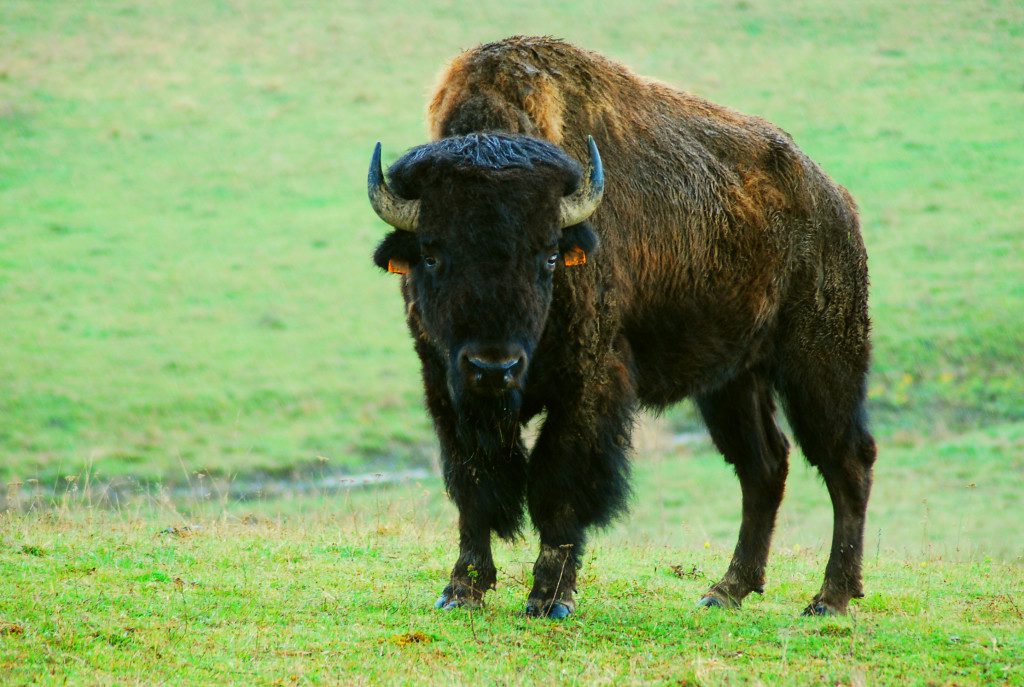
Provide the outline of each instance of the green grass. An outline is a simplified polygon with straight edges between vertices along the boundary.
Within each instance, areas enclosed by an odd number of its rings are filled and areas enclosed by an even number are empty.
[[[598,537],[586,555],[576,615],[562,623],[523,617],[534,543],[498,544],[499,584],[482,610],[445,612],[431,609],[454,557],[451,512],[435,512],[434,485],[345,498],[303,500],[290,514],[259,507],[205,508],[189,517],[172,508],[154,505],[113,512],[75,508],[33,516],[0,516],[0,665],[8,684],[464,684],[1024,684],[1024,635],[1020,632],[1024,566],[964,550],[946,555],[920,550],[869,555],[864,566],[869,593],[845,618],[807,619],[797,615],[819,583],[824,557],[820,548],[778,547],[770,565],[770,583],[765,597],[752,596],[738,612],[694,608],[694,602],[726,564],[730,547],[718,544],[682,549],[608,535]]]
[[[632,3],[484,3],[468,8],[437,1],[396,5],[355,3],[74,3],[7,0],[0,13],[0,481],[40,479],[50,484],[68,474],[180,482],[191,474],[294,473],[327,461],[340,471],[423,463],[433,444],[395,281],[373,269],[368,256],[384,230],[364,199],[364,174],[372,143],[381,138],[390,159],[423,139],[426,92],[444,61],[463,48],[515,32],[557,34],[621,60],[638,70],[779,123],[860,201],[871,260],[876,351],[870,397],[879,432],[909,441],[1023,419],[1024,280],[1021,107],[1024,12],[1013,2],[963,3],[706,2],[639,13]],[[672,415],[676,427],[690,422],[685,409]]]
[[[49,491],[0,516],[0,666],[9,682],[92,684],[666,684],[721,685],[752,684],[1024,684],[1024,549],[1017,524],[1024,521],[1024,494],[1013,477],[1024,471],[1024,432],[1014,423],[919,447],[892,448],[889,460],[878,463],[864,560],[867,597],[854,603],[848,618],[804,619],[797,615],[820,584],[829,543],[831,511],[823,485],[795,456],[769,569],[766,595],[749,597],[739,613],[695,608],[695,600],[726,568],[738,525],[739,488],[729,470],[706,444],[691,449],[651,447],[637,463],[632,515],[591,539],[580,580],[577,614],[562,623],[526,619],[521,613],[529,587],[535,538],[495,544],[500,583],[482,610],[445,613],[431,609],[457,554],[456,515],[436,479],[389,488],[242,503],[225,494],[171,501],[161,493],[114,505],[82,483],[68,484],[51,509]]]

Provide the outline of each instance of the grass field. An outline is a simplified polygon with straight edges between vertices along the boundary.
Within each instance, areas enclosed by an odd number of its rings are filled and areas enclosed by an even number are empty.
[[[1024,125],[1024,8],[1016,2],[663,2],[646,12],[627,2],[293,3],[272,0],[144,3],[0,2],[0,488],[0,654],[1,683],[461,684],[1024,684]],[[520,617],[534,542],[498,546],[499,588],[480,612],[438,614],[429,609],[455,557],[454,515],[436,478],[384,490],[319,493],[316,476],[428,466],[436,452],[395,280],[373,268],[369,255],[385,230],[365,201],[365,170],[374,141],[382,140],[389,161],[424,139],[425,98],[440,66],[458,50],[514,33],[554,34],[604,53],[648,74],[780,125],[859,201],[870,260],[875,352],[868,397],[880,452],[866,540],[866,597],[842,619],[799,619],[796,614],[820,584],[832,512],[822,484],[795,453],[765,597],[751,598],[740,613],[698,612],[692,604],[728,561],[740,515],[738,486],[685,405],[646,425],[637,453],[633,514],[593,540],[582,575],[579,613],[562,625]],[[231,485],[268,476],[305,478],[312,493],[240,504]],[[113,499],[110,484],[140,485],[132,500]]]
[[[725,570],[738,524],[739,498],[734,477],[707,445],[649,448],[636,466],[634,513],[593,540],[583,563],[577,614],[562,624],[526,619],[520,612],[528,593],[534,538],[495,546],[500,582],[481,611],[444,613],[431,609],[456,554],[455,514],[436,479],[394,487],[242,503],[227,493],[174,501],[158,494],[115,507],[81,483],[68,484],[56,495],[43,491],[0,517],[0,669],[11,684],[651,684],[724,685],[826,684],[1024,685],[1024,556],[1018,523],[1024,522],[1024,493],[1007,475],[1024,471],[1021,425],[1002,425],[919,448],[897,448],[878,466],[864,561],[867,596],[845,618],[809,619],[797,616],[820,582],[828,547],[831,507],[819,479],[806,467],[793,467],[763,597],[751,596],[739,613],[695,608],[696,598]]]
[[[802,684],[1024,685],[1024,639],[1021,595],[1024,567],[964,549],[939,553],[916,534],[907,552],[868,552],[865,568],[869,594],[844,618],[806,619],[797,615],[820,580],[825,551],[782,542],[772,559],[767,595],[750,598],[739,613],[695,608],[694,602],[726,564],[732,538],[686,548],[662,546],[654,538],[613,532],[597,539],[585,558],[577,614],[563,624],[523,617],[534,544],[498,545],[499,583],[483,610],[444,613],[431,609],[452,561],[452,515],[436,497],[436,484],[332,499],[304,499],[268,516],[265,508],[193,504],[192,514],[159,503],[117,512],[71,507],[39,517],[0,515],[0,667],[9,683],[134,684],[671,684],[675,685]]]
[[[1024,12],[1017,3],[789,3],[696,3],[637,14],[631,3],[486,3],[467,10],[441,2],[384,5],[260,2],[87,4],[9,0],[0,5],[0,448],[0,481],[60,478],[84,473],[178,482],[191,473],[289,472],[327,460],[340,471],[422,462],[433,446],[395,281],[374,269],[368,257],[384,229],[365,201],[365,170],[373,142],[382,139],[389,158],[424,139],[424,97],[443,62],[462,48],[514,32],[556,34],[610,55],[652,75],[779,124],[859,199],[871,262],[876,351],[871,396],[876,429],[908,443],[1023,419],[1024,197],[1024,137],[1020,120],[1024,97]],[[685,410],[673,416],[676,426],[689,422]]]

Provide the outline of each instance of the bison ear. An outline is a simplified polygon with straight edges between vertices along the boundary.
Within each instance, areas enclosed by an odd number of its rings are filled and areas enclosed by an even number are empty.
[[[585,264],[587,260],[587,256],[591,254],[597,249],[599,242],[596,234],[588,222],[585,222],[566,228],[559,243],[559,249],[562,254],[564,266],[568,267]]]
[[[392,273],[407,274],[420,259],[419,244],[416,235],[404,230],[396,230],[387,235],[377,247],[373,255],[374,263],[381,269]]]

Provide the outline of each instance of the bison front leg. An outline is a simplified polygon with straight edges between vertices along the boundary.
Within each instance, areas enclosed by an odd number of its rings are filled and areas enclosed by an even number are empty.
[[[782,501],[788,469],[788,442],[776,424],[770,386],[762,376],[748,373],[728,382],[716,391],[698,396],[697,403],[713,441],[729,463],[733,465],[740,481],[742,493],[742,518],[739,535],[731,563],[724,577],[707,591],[699,602],[700,606],[737,608],[750,592],[763,593],[767,561],[777,513]]]
[[[460,553],[452,571],[449,584],[445,587],[435,603],[435,608],[447,610],[461,606],[477,607],[482,603],[485,592],[496,584],[496,569],[493,562],[490,541],[490,529],[460,514]]]
[[[626,506],[629,468],[627,458],[635,395],[625,373],[625,365],[611,365],[612,377],[589,387],[589,391],[602,393],[568,399],[557,407],[549,406],[546,420],[528,464],[527,498],[530,515],[540,537],[540,550],[533,569],[534,583],[528,598],[526,610],[528,615],[562,619],[575,611],[574,594],[588,526],[608,524]]]
[[[445,478],[448,491],[459,510],[459,556],[452,570],[450,581],[434,604],[437,609],[449,609],[461,606],[476,606],[481,603],[486,592],[496,584],[496,571],[491,552],[491,531],[504,538],[513,537],[519,530],[522,518],[525,486],[525,456],[517,438],[515,445],[498,459],[485,461],[478,456],[468,461],[445,455]]]
[[[534,584],[527,601],[526,612],[528,616],[562,619],[574,612],[575,606],[573,594],[576,589],[576,578],[584,534],[580,532],[575,538],[575,543],[556,546],[542,543],[539,554],[534,566]]]

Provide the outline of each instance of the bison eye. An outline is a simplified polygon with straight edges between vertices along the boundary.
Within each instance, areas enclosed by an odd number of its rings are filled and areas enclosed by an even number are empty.
[[[559,253],[555,252],[548,256],[546,263],[547,270],[553,270],[556,268],[559,256]]]
[[[432,270],[436,268],[438,264],[437,258],[431,255],[424,256],[424,263],[427,268]]]

